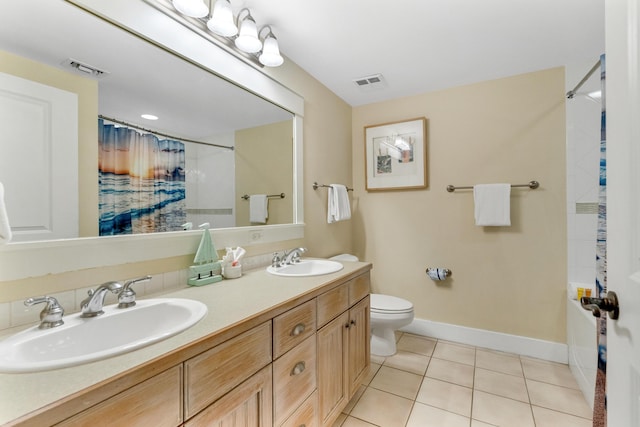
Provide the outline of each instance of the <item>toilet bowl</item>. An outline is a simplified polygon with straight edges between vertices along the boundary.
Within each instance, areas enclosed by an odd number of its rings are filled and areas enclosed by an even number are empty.
[[[414,318],[414,311],[412,303],[404,299],[389,295],[379,294],[370,294],[370,317],[371,333],[370,350],[372,355],[387,357],[396,353],[396,346],[395,331],[410,324]],[[339,254],[329,259],[340,261],[358,261],[358,258],[353,255],[347,254]]]
[[[371,354],[378,356],[390,356],[396,353],[396,344],[395,331],[410,324],[414,318],[414,311],[412,303],[404,299],[389,295],[377,294],[370,294],[370,303],[371,347],[370,345]]]

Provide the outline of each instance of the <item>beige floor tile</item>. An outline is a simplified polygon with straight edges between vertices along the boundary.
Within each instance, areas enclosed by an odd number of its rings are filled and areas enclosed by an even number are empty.
[[[457,346],[469,348],[476,349],[476,347],[472,345],[462,343],[458,342],[440,339],[438,339],[438,342],[441,342],[447,344],[455,345]]]
[[[458,385],[430,378],[425,378],[419,391],[416,401],[422,403],[451,412],[467,417],[471,416],[472,389]]]
[[[380,364],[371,362],[368,374],[364,377],[363,382],[364,385],[368,385],[375,376],[382,365]]]
[[[350,415],[351,416],[378,426],[391,427],[404,427],[408,419],[413,405],[413,401],[382,391],[368,387],[352,411]]]
[[[419,403],[415,403],[408,421],[406,427],[468,427],[470,422],[469,418],[440,409]]]
[[[405,333],[400,339],[397,344],[397,349],[410,352],[422,354],[427,356],[431,356],[436,345],[437,341],[432,339],[415,335]]]
[[[475,369],[474,389],[521,401],[529,404],[529,396],[524,378],[498,372],[477,368]]]
[[[375,363],[379,365],[381,365],[384,363],[385,359],[386,358],[382,356],[378,356],[371,354],[370,357],[371,363]]]
[[[475,367],[459,363],[436,358],[432,358],[429,364],[426,375],[428,377],[468,387],[473,387],[474,368]]]
[[[494,352],[485,350],[478,349],[476,352],[476,367],[512,375],[524,376],[523,375],[522,365],[520,359],[517,355],[511,355],[507,353]]]
[[[471,427],[495,427],[495,425],[486,423],[481,421],[471,419]]]
[[[499,426],[528,427],[535,427],[530,405],[525,403],[479,391],[474,391],[473,400],[472,418],[481,421]]]
[[[360,386],[343,411],[343,413],[348,414],[350,413],[355,406],[366,389],[366,387],[364,386]]]
[[[415,399],[421,384],[423,377],[419,375],[389,367],[382,366],[370,384],[371,387],[413,400]]]
[[[384,366],[392,367],[398,369],[421,375],[425,374],[430,358],[427,356],[420,354],[399,350],[396,354],[385,359]]]
[[[579,387],[572,373],[567,365],[537,360],[523,357],[522,362],[525,377],[529,379],[565,387],[572,388],[578,390]]]
[[[432,357],[438,358],[465,364],[473,366],[475,363],[475,348],[471,347],[457,345],[438,341],[434,351]]]
[[[585,418],[589,418],[593,415],[590,407],[587,403],[581,391],[573,389],[527,379],[526,381],[531,404]]]
[[[373,424],[371,424],[359,419],[352,417],[347,417],[343,424],[342,423],[342,427],[377,427]]]
[[[400,338],[404,335],[404,333],[400,331],[394,331],[395,339],[396,343],[398,342]]]
[[[532,406],[535,421],[537,427],[556,427],[560,426],[565,427],[592,427],[592,420],[579,417],[535,406]]]

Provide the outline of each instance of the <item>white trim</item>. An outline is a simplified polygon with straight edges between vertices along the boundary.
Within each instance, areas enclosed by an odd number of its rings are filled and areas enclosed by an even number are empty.
[[[566,364],[568,363],[568,345],[532,338],[473,328],[415,318],[411,324],[401,329],[401,331],[444,340],[505,352]]]

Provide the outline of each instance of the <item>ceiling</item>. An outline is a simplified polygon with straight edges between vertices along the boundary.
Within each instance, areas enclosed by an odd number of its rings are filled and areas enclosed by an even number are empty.
[[[246,6],[250,8],[258,25],[271,24],[284,56],[296,63],[348,103],[355,106],[569,64],[595,63],[604,49],[604,0],[315,0],[230,0],[235,12]],[[381,73],[387,85],[367,90],[360,89],[353,81],[357,78]]]

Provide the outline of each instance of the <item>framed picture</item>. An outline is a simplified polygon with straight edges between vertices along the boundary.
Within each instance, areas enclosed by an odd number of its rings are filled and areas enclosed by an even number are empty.
[[[384,191],[417,189],[426,188],[426,118],[418,118],[405,121],[374,125],[365,127],[365,155],[366,191]]]

